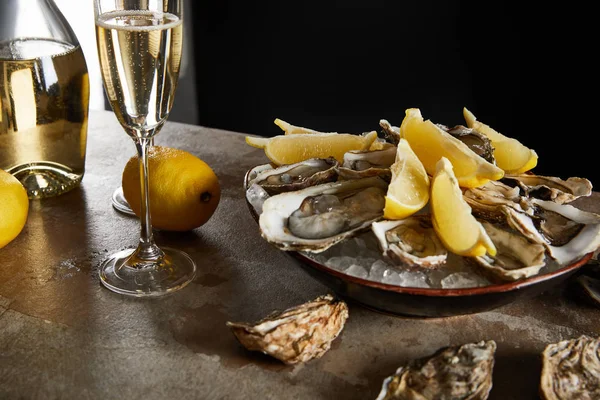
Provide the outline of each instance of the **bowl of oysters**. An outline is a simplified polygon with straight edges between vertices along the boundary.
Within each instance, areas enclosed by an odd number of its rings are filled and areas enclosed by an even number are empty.
[[[394,314],[424,317],[440,317],[481,312],[505,305],[519,298],[534,296],[562,282],[588,263],[600,247],[600,215],[578,207],[578,199],[592,195],[592,183],[584,177],[556,177],[535,174],[539,154],[515,138],[505,136],[479,120],[467,108],[463,109],[465,124],[451,127],[424,118],[418,108],[409,108],[399,123],[381,119],[376,130],[362,133],[322,132],[275,119],[284,134],[268,138],[246,136],[246,143],[263,150],[269,162],[247,170],[244,183],[247,204],[264,240],[298,260],[300,266],[343,298],[351,299],[375,310]]]

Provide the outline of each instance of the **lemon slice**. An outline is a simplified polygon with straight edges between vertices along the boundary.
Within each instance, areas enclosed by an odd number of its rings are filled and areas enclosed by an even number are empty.
[[[426,171],[423,165],[411,148],[409,144],[405,139],[401,139],[397,146],[396,161],[390,168],[392,173],[392,177],[386,194],[384,213],[384,218],[390,220],[396,220],[405,218],[413,214],[423,208],[427,203],[429,199],[429,191],[430,181]]]
[[[429,120],[424,121],[419,109],[413,108],[407,110],[400,128],[400,135],[409,142],[412,149],[421,161],[429,175],[433,175],[436,170],[436,164],[441,157],[446,157],[453,165],[455,174],[460,186],[470,188],[481,186],[491,180],[500,180],[504,175],[504,171],[495,165],[488,162],[474,152],[465,144],[441,129]]]
[[[436,166],[436,171],[431,182],[430,204],[433,226],[438,236],[448,250],[462,256],[482,256],[488,253],[495,257],[496,249],[481,223],[472,215],[470,207],[463,198],[457,179],[454,174],[452,165],[449,160],[444,157],[439,160]]]
[[[341,134],[331,133],[317,133],[309,135],[281,135],[257,141],[255,137],[246,137],[247,143],[264,149],[266,155],[272,163],[278,165],[290,164],[300,162],[312,158],[322,158],[333,157],[341,163],[343,162],[343,155],[347,152],[353,150],[357,150],[361,151],[368,150],[377,137],[377,133],[374,131],[366,135]]]
[[[463,115],[468,127],[473,129],[487,136],[492,142],[494,149],[494,157],[498,166],[504,170],[508,174],[519,174],[532,169],[537,165],[538,156],[534,150],[528,148],[515,139],[507,137],[496,131],[489,126],[478,121],[474,115],[466,108],[463,108]]]

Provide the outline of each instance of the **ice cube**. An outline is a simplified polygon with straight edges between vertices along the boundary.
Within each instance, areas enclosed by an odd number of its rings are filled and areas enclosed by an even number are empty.
[[[373,281],[382,282],[383,282],[384,274],[389,267],[388,266],[383,260],[376,260],[376,261],[372,263],[369,273],[369,279]]]
[[[345,272],[346,274],[360,278],[367,278],[368,274],[367,270],[363,267],[360,265],[356,264],[352,264]]]
[[[466,272],[458,272],[452,274],[441,280],[441,286],[444,288],[454,288],[452,289],[462,288],[477,287],[483,285],[483,280],[475,274],[470,273]]]
[[[353,257],[341,256],[337,256],[330,258],[326,263],[327,266],[336,270],[342,272],[346,271],[354,262],[354,258]]]

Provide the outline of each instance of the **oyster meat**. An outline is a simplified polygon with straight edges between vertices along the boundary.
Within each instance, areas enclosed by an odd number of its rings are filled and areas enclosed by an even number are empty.
[[[531,203],[534,209],[533,215],[517,211],[512,207],[502,206],[503,211],[507,217],[507,221],[512,228],[518,231],[531,241],[544,245],[550,256],[562,265],[579,259],[589,253],[597,251],[600,246],[600,215],[584,211],[570,205],[535,199],[531,199]]]
[[[497,254],[493,257],[488,254],[479,257],[475,257],[474,260],[487,271],[497,278],[507,281],[513,281],[535,275],[545,266],[545,248],[543,245],[531,242],[520,233],[504,229],[488,222],[482,221],[482,224],[497,250]]]
[[[531,213],[531,206],[527,197],[521,196],[519,187],[511,187],[498,181],[490,181],[480,187],[467,189],[463,193],[463,197],[472,209],[472,214],[481,219],[489,221],[502,222],[506,220],[506,216],[502,209],[502,205],[513,208],[517,211]]]
[[[283,193],[270,197],[264,202],[259,220],[261,235],[269,242],[283,250],[306,251],[317,253],[325,250],[333,245],[370,227],[371,223],[382,218],[388,183],[378,177],[364,178],[323,184],[296,191]]]
[[[570,399],[587,400],[600,399],[600,339],[583,335],[576,339],[566,340],[547,345],[542,355],[542,370],[540,382],[540,394],[543,400],[566,400]]]
[[[397,147],[388,143],[381,150],[357,151],[350,151],[344,154],[342,166],[338,170],[339,176],[343,179],[355,179],[372,176],[378,176],[387,181],[391,180],[391,173],[390,166],[394,163],[397,151]]]
[[[276,312],[254,324],[231,322],[226,322],[240,343],[250,351],[260,351],[276,358],[287,364],[293,364],[306,362],[312,359],[319,358],[329,350],[332,342],[341,332],[348,317],[348,308],[345,302],[337,299],[330,295],[324,295],[304,304],[288,309],[282,312]]]
[[[401,266],[435,268],[445,263],[447,258],[448,253],[446,249],[439,239],[433,228],[430,215],[415,215],[401,220],[394,221],[390,220],[375,222],[370,226],[378,240],[382,253],[397,265]]]
[[[491,140],[484,135],[473,129],[460,125],[450,128],[441,124],[435,124],[440,128],[467,145],[475,153],[490,163],[495,164],[494,151]]]
[[[376,400],[440,399],[453,400],[484,400],[488,398],[492,385],[492,375],[495,359],[496,343],[492,340],[478,342],[444,348],[430,357],[411,362],[406,366],[400,367],[395,374],[385,379],[380,393]]]
[[[293,191],[320,184],[330,182],[337,180],[338,172],[337,174],[338,163],[335,158],[330,157],[323,159],[313,158],[297,163],[281,166],[277,168],[264,168],[258,171],[255,176],[251,175],[248,185],[257,184],[263,188],[270,196],[284,192]]]
[[[592,184],[588,179],[577,177],[571,177],[566,180],[563,180],[557,177],[539,176],[529,173],[524,173],[515,175],[505,175],[501,181],[511,186],[519,187],[526,196],[546,200],[553,201],[560,204],[568,203],[580,197],[585,197],[591,195],[592,191]]]

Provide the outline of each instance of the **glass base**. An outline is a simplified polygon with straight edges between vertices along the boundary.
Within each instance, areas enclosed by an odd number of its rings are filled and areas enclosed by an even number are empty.
[[[129,204],[125,198],[123,192],[121,185],[113,192],[112,199],[112,204],[115,209],[120,212],[130,215],[135,216],[135,214],[132,210]]]
[[[110,290],[117,293],[137,297],[157,297],[172,293],[183,288],[194,279],[196,272],[196,266],[193,260],[184,252],[170,248],[161,248],[165,255],[158,263],[149,263],[141,267],[134,268],[126,264],[129,257],[136,249],[130,249],[124,250],[112,255],[100,265],[99,274],[101,283]]]
[[[69,191],[78,186],[82,179],[83,175],[74,173],[72,169],[61,164],[50,162],[31,162],[33,163],[22,164],[6,170],[17,178],[24,186],[30,199],[41,199],[60,195]]]

